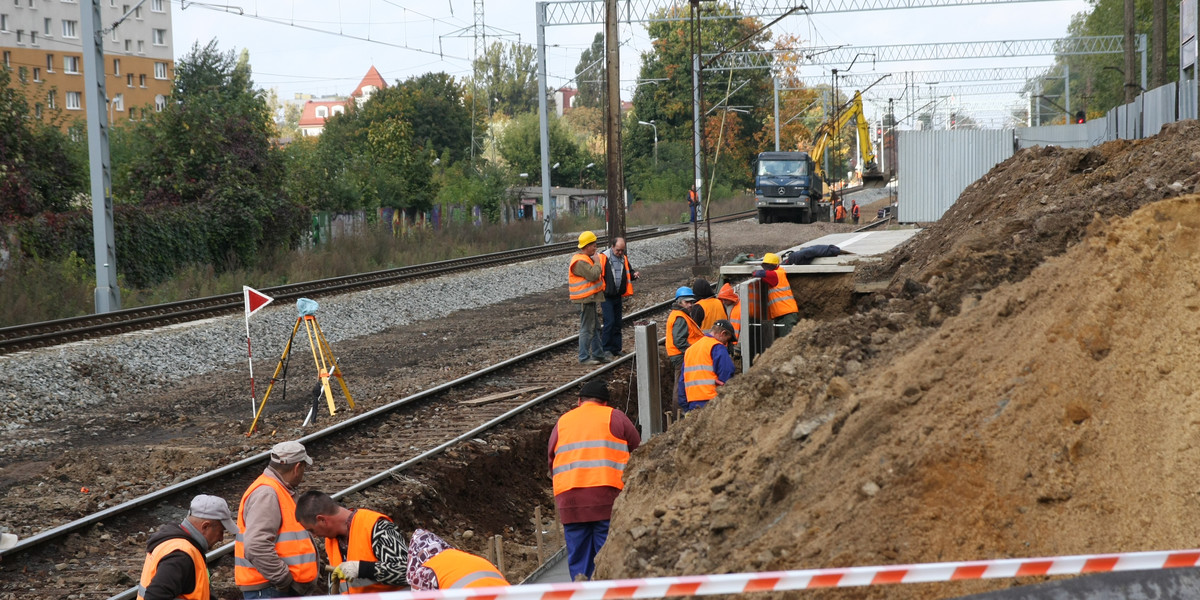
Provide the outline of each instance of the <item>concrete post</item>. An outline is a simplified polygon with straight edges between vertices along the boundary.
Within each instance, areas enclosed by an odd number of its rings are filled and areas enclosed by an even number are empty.
[[[86,0],[80,3],[81,17],[81,32],[88,139],[96,281],[94,296],[95,312],[99,314],[118,310],[122,307],[117,276],[111,183],[104,63],[101,0]]]
[[[780,126],[779,96],[780,92],[779,85],[779,81],[777,77],[773,77],[774,99],[774,151],[779,152],[780,150]]]
[[[640,433],[643,440],[649,440],[652,436],[664,431],[662,420],[663,410],[660,385],[661,384],[657,333],[655,323],[650,321],[647,325],[635,325],[635,346],[637,369],[639,424]]]
[[[536,2],[535,7],[538,66],[537,70],[538,78],[538,95],[540,138],[541,173],[543,206],[543,222],[544,244],[551,244],[553,240],[553,222],[555,215],[555,211],[550,193],[550,173],[547,101],[547,70],[545,50],[545,26],[546,2]]]

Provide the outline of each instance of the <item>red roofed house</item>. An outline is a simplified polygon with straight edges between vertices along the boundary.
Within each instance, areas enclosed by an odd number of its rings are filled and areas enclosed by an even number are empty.
[[[302,136],[319,136],[323,130],[326,119],[334,115],[344,113],[349,99],[336,97],[331,99],[308,101],[304,106],[298,124]],[[386,88],[387,84],[375,67],[371,66],[367,73],[350,96],[360,108],[377,90]]]

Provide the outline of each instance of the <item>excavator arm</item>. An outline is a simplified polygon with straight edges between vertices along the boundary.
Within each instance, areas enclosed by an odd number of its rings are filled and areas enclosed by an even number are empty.
[[[827,121],[817,128],[813,149],[810,154],[819,170],[821,168],[823,155],[826,150],[830,136],[839,131],[849,124],[851,120],[855,120],[857,129],[859,149],[864,166],[863,173],[864,180],[869,179],[880,179],[884,176],[878,172],[873,151],[871,146],[869,125],[865,117],[862,100],[861,93],[856,91],[847,108],[839,114],[836,122]]]

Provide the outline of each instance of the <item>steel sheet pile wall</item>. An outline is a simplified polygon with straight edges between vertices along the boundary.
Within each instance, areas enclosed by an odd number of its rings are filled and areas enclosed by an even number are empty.
[[[1176,121],[1176,83],[1172,82],[1147,92],[1141,96],[1142,100],[1143,114],[1142,122],[1143,126],[1142,133],[1143,137],[1153,136],[1160,132],[1164,125]]]
[[[1179,120],[1200,118],[1196,111],[1197,101],[1197,89],[1192,85],[1186,85],[1179,88],[1178,99],[1178,116]]]
[[[1055,146],[1075,148],[1086,148],[1092,145],[1087,128],[1074,124],[1060,125],[1021,128],[1014,130],[1019,149],[1023,149],[1038,146]]]
[[[1012,129],[996,130],[899,131],[898,220],[907,223],[936,221],[954,203],[965,188],[1001,162],[1012,156],[1014,149],[1014,134]]]

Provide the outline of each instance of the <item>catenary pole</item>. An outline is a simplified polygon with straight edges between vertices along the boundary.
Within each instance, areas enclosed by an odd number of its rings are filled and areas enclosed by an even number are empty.
[[[84,59],[85,95],[87,118],[88,142],[96,282],[94,297],[95,312],[99,314],[121,309],[120,291],[117,278],[113,208],[111,193],[111,179],[106,106],[107,98],[105,87],[101,0],[86,0],[80,3],[82,29],[84,37],[82,48]]]
[[[622,167],[621,128],[621,100],[620,96],[618,19],[617,0],[606,0],[605,4],[606,96],[607,100],[605,109],[607,190],[607,221],[610,246],[617,237],[625,237],[625,188]]]
[[[535,5],[537,37],[539,122],[540,126],[541,181],[543,201],[543,224],[544,244],[551,244],[553,240],[553,223],[555,212],[550,193],[549,143],[547,105],[547,68],[545,50],[545,18],[546,4],[538,1]]]

